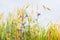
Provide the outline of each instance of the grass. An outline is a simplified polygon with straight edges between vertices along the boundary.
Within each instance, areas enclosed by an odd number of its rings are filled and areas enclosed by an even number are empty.
[[[7,19],[6,22],[1,21],[3,22],[0,21],[1,22],[0,27],[0,40],[60,40],[60,34],[59,30],[60,26],[59,24],[52,24],[46,27],[48,27],[48,30],[47,30],[41,26],[39,26],[37,22],[34,21],[36,20],[33,20],[31,15],[29,16],[26,14],[25,9],[19,9],[16,13],[16,15],[14,14],[15,15],[9,14]],[[26,22],[24,21],[26,17],[27,17],[27,21],[29,22]],[[31,23],[35,23],[35,24],[31,26]],[[1,20],[1,19],[0,18],[0,20]],[[37,19],[37,21],[38,21],[38,20]],[[27,15],[27,16],[26,16],[26,15]]]

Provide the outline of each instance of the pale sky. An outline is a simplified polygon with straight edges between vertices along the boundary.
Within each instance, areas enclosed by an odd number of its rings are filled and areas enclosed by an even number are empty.
[[[40,16],[39,21],[40,23],[42,23],[43,25],[49,22],[49,21],[52,21],[56,23],[60,23],[60,0],[0,0],[0,12],[4,12],[5,13],[5,17],[7,15],[7,12],[13,12],[14,11],[14,8],[17,8],[17,7],[23,7],[24,5],[30,4],[30,7],[28,8],[27,12],[29,12],[30,13],[32,9],[35,10],[35,12],[36,12],[36,6],[38,4],[38,7],[39,8],[37,12],[41,13],[41,16]],[[42,5],[45,5],[48,6],[51,9],[51,11],[46,10],[42,7]],[[35,14],[36,14],[36,13]]]

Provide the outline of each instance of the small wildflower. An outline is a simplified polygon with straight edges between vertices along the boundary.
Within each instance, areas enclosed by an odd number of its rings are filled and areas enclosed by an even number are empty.
[[[20,17],[21,18],[22,18],[21,14]]]
[[[23,36],[19,35],[18,38],[22,39],[22,37]]]
[[[27,13],[25,17],[28,17]]]
[[[40,16],[42,14],[38,13],[37,16]]]
[[[22,29],[18,29],[17,28],[18,32],[22,32]]]
[[[21,24],[23,25],[24,26],[26,22],[25,22]]]

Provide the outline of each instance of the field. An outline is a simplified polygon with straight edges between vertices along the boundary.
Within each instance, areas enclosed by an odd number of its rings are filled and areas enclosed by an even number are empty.
[[[48,29],[46,30],[47,29],[41,26],[43,25],[41,25],[37,22],[38,20],[38,18],[36,20],[33,20],[32,15],[27,15],[25,9],[18,9],[16,13],[15,14],[9,13],[7,18],[6,22],[2,21],[2,17],[4,17],[2,15],[4,14],[1,14],[0,19],[0,40],[60,40],[60,24],[54,23],[48,23],[47,25]],[[38,17],[40,16],[40,13],[38,13],[37,16]],[[27,21],[25,21],[26,18]],[[27,8],[27,7],[26,6],[26,8]],[[33,15],[33,12],[32,13]],[[32,24],[34,25],[31,25]]]

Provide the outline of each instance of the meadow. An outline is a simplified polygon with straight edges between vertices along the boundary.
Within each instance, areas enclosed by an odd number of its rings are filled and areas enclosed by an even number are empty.
[[[33,20],[32,15],[30,15],[26,14],[26,13],[25,9],[18,9],[16,13],[12,14],[13,13],[9,13],[6,21],[7,22],[1,21],[2,19],[2,15],[4,14],[1,15],[0,20],[0,40],[60,40],[60,24],[54,23],[48,23],[47,25],[48,29],[47,30],[43,27],[41,26],[43,25],[39,25],[37,21],[38,21],[38,17],[36,20]],[[37,17],[41,16],[40,15],[40,13],[37,13]],[[25,21],[26,18],[27,21]],[[26,8],[27,8],[27,7],[26,6]],[[33,15],[33,12],[32,13]],[[31,25],[32,24],[34,25]]]

